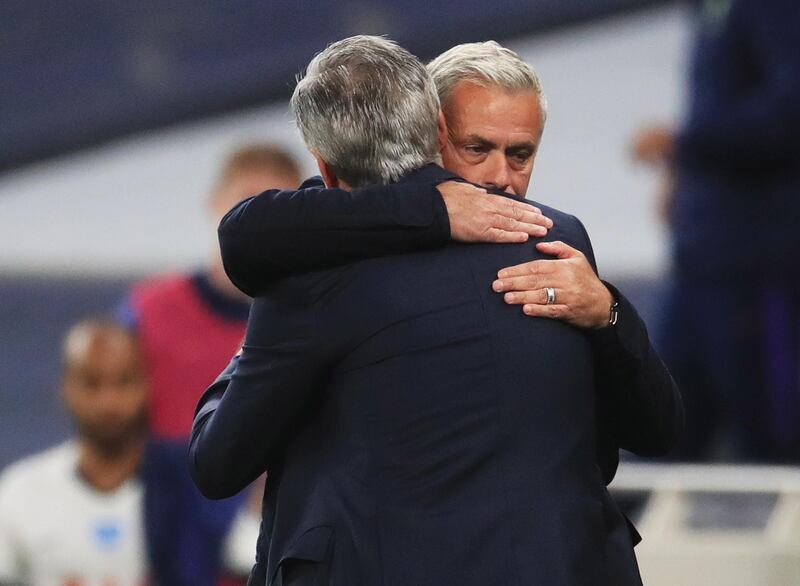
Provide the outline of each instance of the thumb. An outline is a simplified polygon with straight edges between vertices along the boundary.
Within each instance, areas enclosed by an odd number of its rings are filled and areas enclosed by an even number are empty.
[[[577,257],[581,254],[578,250],[561,241],[554,241],[550,242],[540,242],[536,244],[536,248],[543,253],[555,256],[559,259],[565,259]]]

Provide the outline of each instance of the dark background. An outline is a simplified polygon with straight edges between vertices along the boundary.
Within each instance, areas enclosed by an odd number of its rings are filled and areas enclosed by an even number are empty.
[[[539,32],[662,2],[655,0],[460,0],[452,3],[427,0],[342,0],[338,1],[190,0],[76,0],[60,2],[37,0],[3,0],[0,4],[0,172],[21,164],[132,133],[288,96],[303,65],[327,43],[354,34],[386,34],[425,60],[458,43]]]

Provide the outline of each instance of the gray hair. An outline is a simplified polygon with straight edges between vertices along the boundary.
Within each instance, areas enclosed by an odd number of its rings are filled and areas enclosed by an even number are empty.
[[[412,54],[386,38],[364,35],[347,38],[330,45],[309,63],[305,76],[299,79],[290,103],[305,144],[330,165],[339,177],[353,187],[369,184],[383,184],[395,181],[411,170],[439,160],[437,126],[439,102],[435,87],[425,67]]]
[[[443,53],[429,63],[427,68],[435,83],[442,106],[446,108],[455,86],[463,80],[482,86],[492,85],[508,91],[531,91],[537,96],[544,121],[547,113],[547,103],[537,74],[518,54],[494,41],[460,44]]]

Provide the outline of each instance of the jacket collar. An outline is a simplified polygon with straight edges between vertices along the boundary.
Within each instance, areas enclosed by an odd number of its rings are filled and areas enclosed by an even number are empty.
[[[465,181],[458,176],[450,172],[435,164],[428,164],[408,173],[397,181],[398,184],[411,183],[437,184],[449,180],[456,180]]]

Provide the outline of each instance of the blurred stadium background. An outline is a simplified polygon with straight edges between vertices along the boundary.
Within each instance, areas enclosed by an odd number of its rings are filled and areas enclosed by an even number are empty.
[[[667,266],[665,235],[653,208],[655,177],[631,165],[627,147],[635,128],[649,120],[670,120],[678,116],[688,29],[686,10],[681,5],[630,0],[465,3],[462,10],[419,0],[396,2],[237,2],[161,3],[87,2],[83,3],[3,2],[1,68],[5,91],[0,94],[0,293],[3,301],[0,310],[0,403],[3,413],[0,467],[22,454],[40,449],[68,432],[68,424],[53,394],[58,370],[57,348],[65,327],[79,315],[114,306],[132,280],[148,273],[199,264],[214,244],[204,207],[218,165],[229,150],[244,141],[267,140],[285,145],[298,156],[309,175],[315,171],[289,116],[286,100],[303,65],[328,42],[357,32],[386,33],[426,60],[459,41],[497,38],[521,53],[540,72],[550,104],[550,115],[529,196],[579,215],[590,230],[602,273],[619,281],[646,314],[653,314],[654,291]]]
[[[0,467],[68,436],[70,427],[56,396],[59,344],[65,330],[77,317],[113,308],[136,278],[155,272],[199,265],[215,243],[203,208],[219,161],[237,144],[258,140],[279,143],[297,155],[309,175],[315,171],[292,124],[286,101],[300,68],[326,43],[356,33],[387,34],[426,60],[458,42],[495,38],[518,52],[539,71],[551,109],[528,197],[574,213],[584,221],[592,238],[602,274],[628,294],[652,329],[659,318],[659,294],[669,270],[667,233],[656,213],[657,176],[633,165],[629,154],[631,137],[644,123],[678,121],[682,111],[691,27],[690,9],[685,3],[641,0],[464,0],[455,5],[424,0],[259,1],[141,2],[82,0],[64,3],[5,0],[0,7],[0,285]],[[793,523],[786,539],[798,539],[797,477],[781,485],[794,495]],[[634,504],[647,481],[635,475],[623,477]],[[742,531],[762,532],[773,511],[768,498],[765,517]],[[800,584],[800,570],[780,575],[780,584]],[[768,483],[758,489],[779,499],[780,490]],[[789,563],[800,564],[796,549],[787,549]]]

